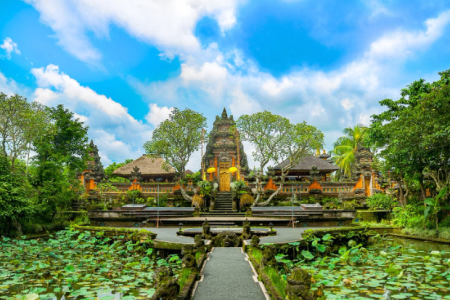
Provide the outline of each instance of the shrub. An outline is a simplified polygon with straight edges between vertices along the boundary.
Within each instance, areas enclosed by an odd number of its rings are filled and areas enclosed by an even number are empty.
[[[243,194],[240,199],[240,206],[242,207],[246,207],[252,205],[254,201],[254,199],[251,195],[247,193],[248,194]]]
[[[407,206],[399,207],[395,207],[393,210],[394,217],[393,222],[394,226],[407,227],[411,227],[413,221],[415,226],[418,222],[417,218],[421,218],[420,217],[415,207],[411,205],[405,205]],[[423,224],[423,219],[422,222]]]
[[[367,198],[367,205],[372,209],[379,209],[391,211],[398,203],[397,199],[390,196],[390,195],[379,193],[377,193]]]

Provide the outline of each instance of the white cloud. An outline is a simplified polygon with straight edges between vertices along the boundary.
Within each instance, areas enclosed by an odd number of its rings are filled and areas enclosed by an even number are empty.
[[[372,12],[371,17],[375,17],[379,15],[390,15],[392,14],[380,0],[363,0],[363,2]]]
[[[400,29],[385,35],[371,44],[370,50],[367,54],[368,57],[372,59],[405,59],[417,50],[421,50],[428,47],[439,38],[443,35],[445,29],[450,21],[450,11],[446,11],[439,14],[438,17],[425,20],[426,30],[410,31]]]
[[[216,112],[223,105],[228,106],[236,117],[265,109],[287,117],[294,122],[306,121],[319,127],[325,134],[325,143],[332,146],[336,135],[336,128],[353,126],[356,121],[369,126],[371,115],[383,111],[378,102],[384,98],[398,98],[400,89],[410,82],[410,77],[401,76],[400,72],[406,60],[413,54],[426,48],[442,36],[450,18],[450,12],[446,12],[424,22],[424,30],[396,30],[373,41],[366,51],[347,64],[328,72],[305,68],[294,71],[277,78],[266,72],[262,71],[250,61],[244,59],[237,49],[222,53],[215,44],[203,50],[203,55],[185,57],[180,76],[163,82],[152,83],[148,85],[134,81],[132,85],[152,102],[159,101],[176,105],[186,102],[201,107],[206,105],[208,110]]]
[[[19,89],[16,83],[13,79],[7,78],[1,71],[0,73],[0,92],[1,92],[9,96],[11,96],[14,94],[19,92]]]
[[[170,108],[166,106],[162,107],[157,107],[159,106],[155,103],[149,105],[150,112],[149,110],[149,112],[145,117],[148,122],[148,123],[152,124],[155,129],[161,122],[162,122],[169,118],[169,116],[173,109],[173,107],[170,107]]]
[[[353,102],[346,98],[347,99],[342,100],[341,103],[345,110],[349,110],[354,106]]]
[[[4,43],[0,45],[0,48],[4,49],[6,53],[6,56],[9,60],[11,57],[11,53],[13,52],[20,55],[21,53],[18,47],[17,43],[13,42],[13,41],[10,37],[6,37],[3,42]]]
[[[98,94],[88,87],[81,86],[77,81],[60,71],[58,66],[49,64],[46,68],[36,68],[31,70],[32,74],[36,77],[37,87],[34,93],[35,100],[40,102],[45,105],[54,106],[62,104],[67,108],[74,112],[75,116],[89,126],[89,134],[101,151],[106,156],[104,162],[113,161],[122,161],[127,158],[136,158],[144,153],[142,146],[145,142],[151,138],[151,127],[147,124],[132,117],[128,112],[126,107],[106,96]]]
[[[218,1],[204,0],[117,0],[113,1],[107,0],[70,0],[66,1],[54,0],[25,0],[40,12],[41,21],[53,29],[59,42],[64,49],[79,59],[86,62],[92,62],[100,59],[101,55],[90,42],[86,35],[89,31],[93,32],[99,37],[108,38],[110,24],[113,24],[123,29],[133,36],[145,42],[156,45],[162,49],[167,56],[171,57],[176,54],[194,52],[200,49],[200,44],[194,34],[195,25],[202,17],[209,16],[215,19],[223,32],[231,28],[236,22],[235,11],[239,0]]]

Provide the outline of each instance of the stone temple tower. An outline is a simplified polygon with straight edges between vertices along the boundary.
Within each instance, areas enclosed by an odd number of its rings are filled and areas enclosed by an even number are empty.
[[[206,169],[212,167],[216,169],[214,173],[210,173],[207,179],[211,181],[216,180],[219,184],[219,191],[229,191],[231,182],[236,175],[229,172],[230,167],[240,167],[240,173],[241,179],[249,173],[247,158],[242,143],[237,141],[237,133],[230,128],[236,124],[232,115],[228,116],[226,109],[224,108],[220,117],[216,116],[210,135],[203,161]],[[239,148],[239,163],[238,160],[238,146]]]

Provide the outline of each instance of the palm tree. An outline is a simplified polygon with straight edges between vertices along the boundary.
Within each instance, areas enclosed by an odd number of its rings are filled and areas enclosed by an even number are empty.
[[[353,127],[348,127],[343,130],[344,136],[339,137],[333,145],[334,149],[332,152],[333,156],[333,161],[339,166],[341,170],[337,171],[336,177],[340,177],[344,175],[351,176],[351,175],[355,160],[355,153],[357,149],[358,145],[362,143],[363,139],[367,132],[367,127],[358,124]]]

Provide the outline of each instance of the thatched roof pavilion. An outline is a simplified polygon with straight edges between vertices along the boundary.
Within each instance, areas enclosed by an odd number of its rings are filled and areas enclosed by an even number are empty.
[[[168,171],[162,168],[165,159],[158,157],[159,158],[150,157],[146,155],[142,155],[142,156],[127,164],[113,171],[113,175],[122,177],[127,178],[131,177],[132,173],[134,167],[138,167],[141,176],[144,181],[148,181],[152,179],[154,181],[159,178],[168,179],[174,179],[176,172],[174,168],[170,167]]]

